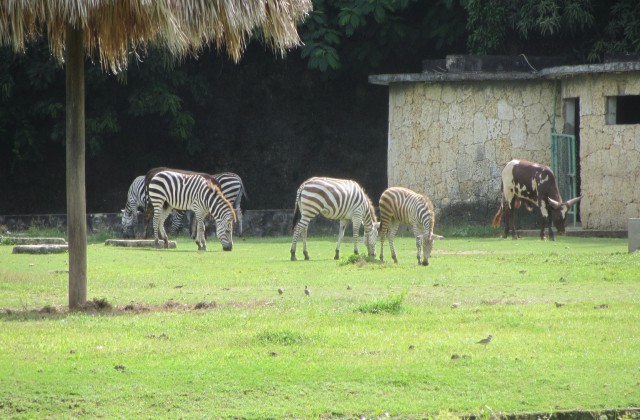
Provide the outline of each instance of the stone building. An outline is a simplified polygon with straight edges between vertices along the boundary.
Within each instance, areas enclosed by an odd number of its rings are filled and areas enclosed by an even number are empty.
[[[627,219],[640,217],[640,189],[637,184],[640,173],[640,61],[620,61],[589,65],[560,65],[548,58],[528,58],[522,55],[515,57],[448,56],[446,60],[425,60],[422,73],[410,74],[373,75],[369,77],[370,83],[389,86],[388,166],[388,186],[402,185],[431,197],[442,221],[450,216],[488,223],[499,203],[501,170],[511,158],[525,159],[553,166],[565,201],[571,195],[584,195],[574,218],[586,229],[627,229]]]

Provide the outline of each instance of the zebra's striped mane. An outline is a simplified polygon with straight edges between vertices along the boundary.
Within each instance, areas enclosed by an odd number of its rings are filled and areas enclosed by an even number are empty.
[[[432,233],[435,227],[435,213],[433,205],[431,201],[427,196],[422,194],[422,196],[424,199],[432,216],[431,227],[431,228]]]
[[[224,202],[229,208],[230,209],[233,216],[233,218],[234,224],[237,220],[237,218],[236,213],[232,205],[226,197],[222,192],[217,182],[209,176],[205,176],[207,177],[203,177],[206,181],[210,188],[215,191]]]
[[[377,223],[377,218],[375,208],[372,201],[364,189],[363,187],[362,190],[367,200],[367,204],[369,208],[373,224]]]

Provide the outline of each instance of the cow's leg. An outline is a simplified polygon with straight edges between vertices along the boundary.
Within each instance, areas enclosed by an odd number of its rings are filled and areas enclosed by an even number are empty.
[[[511,211],[508,205],[509,204],[505,204],[503,208],[504,209],[503,213],[504,223],[504,233],[503,238],[507,238],[509,234],[510,228],[510,211]]]
[[[551,221],[549,217],[542,216],[542,224],[540,234],[541,240],[546,240],[547,238],[545,230],[547,228],[547,224],[549,226],[549,230],[551,234],[553,234],[551,230]]]
[[[513,207],[508,210],[509,218],[508,224],[511,231],[512,239],[517,241],[518,237],[516,229],[516,209]]]
[[[337,260],[339,259],[339,254],[341,243],[343,239],[346,226],[348,222],[347,220],[340,220],[339,231],[339,233],[336,247],[334,259]],[[357,246],[353,252],[357,253]]]

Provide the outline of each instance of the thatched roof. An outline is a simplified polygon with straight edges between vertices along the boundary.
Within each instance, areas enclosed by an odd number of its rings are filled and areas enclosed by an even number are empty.
[[[213,44],[216,48],[225,50],[230,57],[238,61],[251,36],[255,34],[261,37],[267,45],[281,54],[300,43],[296,25],[311,9],[311,0],[1,0],[0,5],[0,44],[10,46],[16,51],[23,51],[29,42],[46,35],[53,55],[61,64],[64,59],[64,42],[68,23],[74,27],[83,29],[87,55],[92,59],[98,59],[104,69],[116,73],[127,67],[131,54],[142,52],[149,45],[157,45],[168,50],[177,58],[196,53],[209,44]]]

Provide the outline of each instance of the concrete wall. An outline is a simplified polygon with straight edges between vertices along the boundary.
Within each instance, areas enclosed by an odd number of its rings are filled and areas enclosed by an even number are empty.
[[[582,226],[588,229],[626,229],[628,218],[640,218],[640,189],[638,185],[640,178],[640,125],[606,125],[606,106],[607,96],[630,95],[640,95],[640,78],[637,73],[632,73],[633,77],[628,73],[607,73],[603,74],[590,74],[562,79],[561,85],[562,98],[579,98],[580,108],[580,140],[581,192],[584,196],[580,206]]]
[[[550,165],[550,133],[553,109],[553,80],[527,80],[523,81],[464,81],[433,83],[392,83],[389,88],[388,186],[403,186],[425,194],[430,197],[441,220],[451,217],[469,221],[487,222],[497,209],[500,193],[500,175],[505,163],[513,158],[526,159]],[[556,124],[562,126],[558,116]]]

